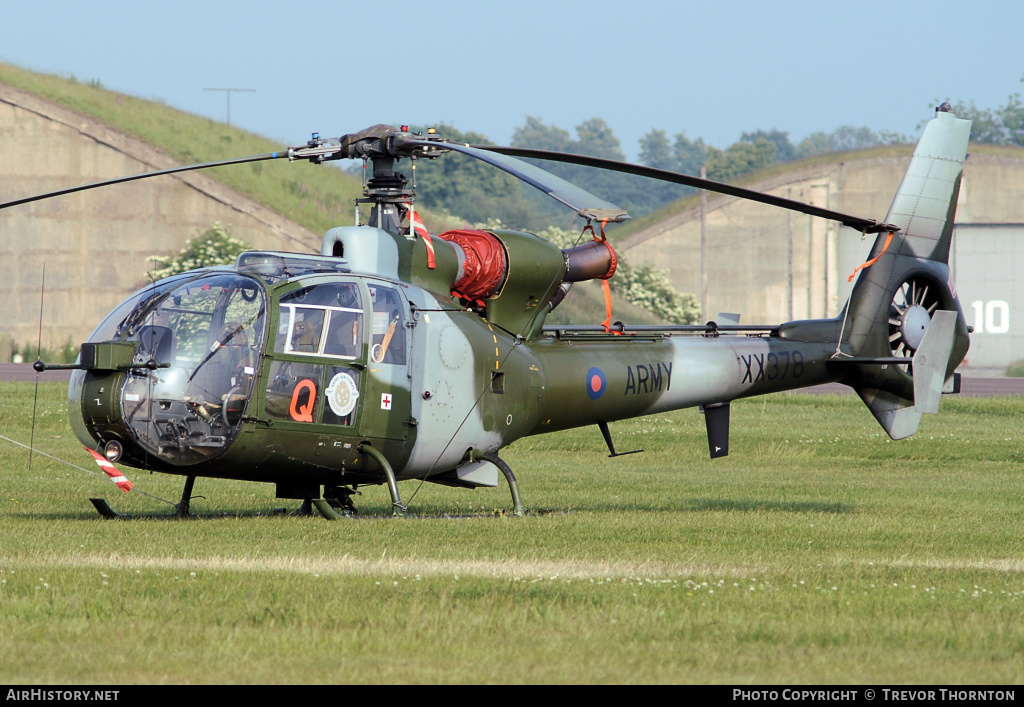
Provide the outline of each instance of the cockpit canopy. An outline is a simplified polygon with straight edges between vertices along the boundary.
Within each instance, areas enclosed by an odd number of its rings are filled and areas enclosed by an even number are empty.
[[[121,418],[144,455],[151,455],[175,465],[188,465],[203,461],[224,450],[236,433],[251,392],[267,328],[266,289],[259,280],[232,272],[206,271],[166,279],[134,295],[113,311],[90,337],[90,342],[128,342],[137,344],[119,396]],[[78,371],[72,381],[72,391],[86,380],[86,371]],[[156,364],[151,368],[144,368],[151,359]]]

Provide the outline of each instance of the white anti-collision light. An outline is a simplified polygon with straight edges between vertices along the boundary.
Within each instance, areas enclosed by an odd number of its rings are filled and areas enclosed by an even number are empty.
[[[103,453],[105,458],[112,463],[116,462],[121,458],[123,451],[123,446],[118,440],[110,440],[104,445]]]

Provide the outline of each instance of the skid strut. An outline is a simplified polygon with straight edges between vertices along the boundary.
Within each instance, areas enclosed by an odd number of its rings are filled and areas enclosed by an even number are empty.
[[[513,516],[522,517],[526,515],[526,509],[521,500],[516,479],[510,467],[499,457],[495,454],[491,453],[476,452],[475,458],[487,461],[497,467],[505,477],[509,486],[513,501]]]
[[[190,517],[190,502],[192,497],[192,493],[196,476],[187,476],[186,480],[179,503],[175,505],[175,516],[181,518]]]
[[[407,516],[407,507],[402,503],[397,486],[397,481],[392,468],[382,453],[367,443],[363,443],[358,446],[359,452],[375,460],[385,475],[392,501],[392,516]],[[343,519],[349,516],[337,512],[325,498],[311,500],[312,504],[325,518],[333,520]]]

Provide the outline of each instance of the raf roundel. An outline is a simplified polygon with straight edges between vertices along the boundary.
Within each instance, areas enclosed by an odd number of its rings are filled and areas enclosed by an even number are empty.
[[[604,393],[607,387],[607,383],[605,375],[601,369],[596,367],[592,367],[587,371],[586,385],[588,396],[593,400],[599,399]]]

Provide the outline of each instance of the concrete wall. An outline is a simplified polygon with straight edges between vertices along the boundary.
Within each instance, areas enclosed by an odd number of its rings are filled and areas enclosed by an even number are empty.
[[[874,239],[834,223],[738,199],[709,195],[706,222],[707,238],[708,320],[720,312],[740,312],[743,323],[770,324],[795,319],[836,316],[853,288],[847,278],[866,258]],[[970,366],[1001,367],[1024,357],[1024,329],[1017,320],[1024,303],[1024,150],[992,149],[972,145],[960,196],[952,265],[967,320],[977,329],[968,358]],[[909,160],[910,148],[865,156],[849,153],[835,162],[811,166],[795,166],[792,171],[752,184],[748,187],[854,215],[883,219]],[[649,264],[666,269],[676,288],[699,295],[701,286],[699,207],[695,205],[624,239],[619,246],[631,264]],[[987,315],[995,331],[982,331]]]
[[[256,248],[318,253],[320,237],[197,172],[138,181],[0,210],[0,357],[13,343],[35,345],[38,336],[43,269],[46,265],[42,339],[43,347],[55,348],[68,341],[79,344],[114,306],[147,281],[148,256],[177,253],[189,238],[219,222],[229,227],[233,235]],[[147,145],[85,117],[18,90],[0,84],[0,202],[57,189],[175,166],[173,161]]]

